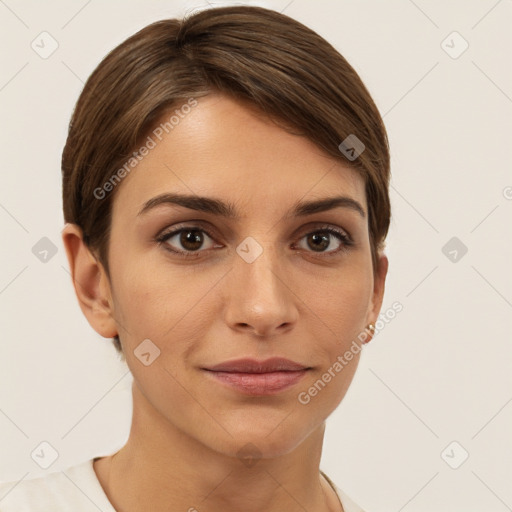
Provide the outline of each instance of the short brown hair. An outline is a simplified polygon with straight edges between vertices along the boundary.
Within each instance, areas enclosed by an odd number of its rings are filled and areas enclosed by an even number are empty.
[[[357,170],[365,178],[369,228],[373,265],[375,272],[378,251],[383,245],[390,223],[389,179],[390,161],[387,135],[378,109],[357,73],[337,50],[318,34],[296,20],[273,10],[250,6],[233,6],[207,9],[182,18],[158,21],[147,26],[120,44],[106,56],[89,77],[78,100],[70,122],[68,135],[62,156],[63,198],[64,221],[78,225],[82,230],[85,244],[97,254],[109,277],[108,247],[113,199],[117,188],[100,200],[95,193],[133,154],[138,145],[167,111],[190,98],[220,92],[253,105],[273,119],[309,139],[328,154]],[[355,160],[347,159],[338,146],[350,135],[355,135],[366,147]],[[115,335],[114,346],[122,353],[119,337]]]

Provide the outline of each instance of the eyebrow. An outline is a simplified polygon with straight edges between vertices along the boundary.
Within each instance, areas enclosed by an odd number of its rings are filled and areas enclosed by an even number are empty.
[[[236,207],[233,203],[225,202],[215,198],[193,195],[187,195],[172,193],[165,193],[150,199],[144,203],[137,216],[141,216],[157,206],[163,204],[171,204],[181,206],[186,208],[236,220],[242,218],[237,212]],[[336,196],[325,198],[306,201],[297,201],[283,218],[288,218],[292,216],[300,217],[326,211],[340,207],[347,208],[357,212],[361,217],[365,218],[365,211],[359,202],[352,198],[347,196]]]

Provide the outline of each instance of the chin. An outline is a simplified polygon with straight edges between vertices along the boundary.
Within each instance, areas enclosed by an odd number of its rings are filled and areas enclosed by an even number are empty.
[[[229,456],[239,458],[243,461],[246,457],[250,461],[260,459],[269,459],[283,456],[291,452],[298,447],[311,432],[305,432],[289,426],[284,426],[278,422],[259,423],[259,425],[249,424],[233,426],[227,429],[233,436],[225,435],[222,440],[217,439],[211,443],[217,446],[216,450]]]
[[[292,452],[298,446],[299,442],[291,442],[290,439],[280,441],[270,441],[264,437],[257,437],[248,435],[248,436],[234,440],[228,447],[223,446],[219,451],[230,457],[239,459],[244,464],[248,467],[254,466],[258,460],[278,458]]]

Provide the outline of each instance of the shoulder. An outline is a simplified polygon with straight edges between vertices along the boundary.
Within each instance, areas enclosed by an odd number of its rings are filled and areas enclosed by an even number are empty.
[[[105,496],[97,479],[90,459],[86,461],[60,471],[55,471],[39,477],[28,479],[23,478],[17,481],[0,482],[0,512],[49,512],[62,512],[72,510],[76,512],[97,512],[99,508],[105,512],[115,512],[113,508],[105,508]]]
[[[341,489],[321,470],[321,473],[333,488],[338,496],[343,507],[344,512],[365,512],[359,505],[354,502],[350,496]]]

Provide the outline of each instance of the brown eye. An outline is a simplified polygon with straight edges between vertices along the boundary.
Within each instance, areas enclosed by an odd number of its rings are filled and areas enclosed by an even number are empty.
[[[323,234],[319,235],[318,233],[308,235],[307,242],[309,247],[313,248],[314,251],[322,251],[328,248],[330,243],[330,234]]]
[[[211,236],[203,229],[198,227],[184,227],[165,233],[156,238],[157,241],[164,244],[168,250],[186,257],[189,256],[195,257],[200,255],[202,249],[204,249],[205,239],[207,238],[213,241]],[[213,245],[213,242],[210,247],[210,249]]]
[[[188,230],[181,230],[179,238],[179,242],[186,250],[195,251],[201,248],[201,246],[203,243],[203,237],[200,230],[186,229]]]
[[[303,238],[306,240],[306,249],[308,249],[312,252],[329,254],[335,254],[352,245],[352,242],[348,235],[342,231],[330,227],[326,227],[306,234]],[[326,250],[333,245],[333,238],[339,243],[334,244],[334,250]]]

